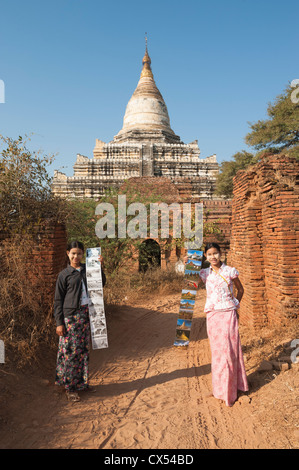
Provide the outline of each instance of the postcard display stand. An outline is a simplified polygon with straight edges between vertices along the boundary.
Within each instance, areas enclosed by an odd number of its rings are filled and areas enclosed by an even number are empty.
[[[86,251],[86,272],[88,292],[90,301],[89,302],[89,312],[91,333],[92,345],[92,349],[100,349],[108,347],[108,342],[106,321],[104,309],[103,289],[102,280],[101,264],[98,257],[101,255],[101,250],[100,246],[95,248],[88,248]]]
[[[184,281],[180,303],[179,313],[176,328],[176,334],[174,344],[174,346],[188,346],[189,342],[191,328],[194,308],[197,291],[200,278],[199,277],[199,273],[201,269],[202,263],[203,252],[198,250],[187,250],[187,262],[185,266]]]

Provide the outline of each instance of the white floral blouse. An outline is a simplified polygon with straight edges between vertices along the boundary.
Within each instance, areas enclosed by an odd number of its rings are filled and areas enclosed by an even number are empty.
[[[211,266],[209,268],[203,269],[199,272],[200,277],[206,286],[207,296],[206,302],[204,310],[207,313],[214,310],[230,310],[238,308],[240,305],[238,299],[235,298],[233,294],[233,284],[232,280],[238,277],[239,273],[236,268],[227,266],[223,262],[218,272],[214,271]]]

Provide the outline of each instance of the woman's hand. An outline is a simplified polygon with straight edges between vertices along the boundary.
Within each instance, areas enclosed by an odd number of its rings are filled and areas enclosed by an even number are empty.
[[[57,335],[60,336],[64,336],[65,332],[65,326],[63,325],[59,325],[61,326],[57,326],[56,331]]]

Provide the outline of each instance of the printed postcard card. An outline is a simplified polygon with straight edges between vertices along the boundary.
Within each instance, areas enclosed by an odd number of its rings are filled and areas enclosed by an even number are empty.
[[[203,251],[197,250],[193,250],[189,249],[191,250],[187,250],[187,258],[190,259],[197,261],[200,261],[202,264],[203,255]]]
[[[190,335],[190,331],[186,330],[176,329],[175,344],[176,345],[182,346],[186,346],[188,345],[190,340],[189,341]],[[177,341],[177,345],[176,343]]]
[[[182,319],[178,318],[177,323],[177,329],[184,331],[190,331],[191,329],[192,321],[190,320]]]
[[[185,271],[192,271],[199,272],[201,270],[201,266],[202,262],[200,261],[195,260],[191,259],[188,258],[185,267]]]
[[[101,264],[99,260],[99,258],[101,254],[101,249],[100,247],[97,247],[93,248],[87,248],[86,253],[86,267],[93,268],[100,268]]]
[[[180,304],[180,308],[184,309],[185,310],[194,310],[195,300],[189,300],[181,299]]]
[[[100,246],[95,248],[88,248],[86,251],[86,273],[89,301],[89,312],[92,347],[94,349],[108,348],[108,340],[104,304],[101,264],[99,260],[101,254],[101,250]]]
[[[197,291],[195,290],[184,289],[183,288],[181,297],[182,299],[191,300],[195,300],[196,298]]]
[[[185,310],[180,308],[179,311],[178,317],[179,319],[192,320],[193,315],[193,311],[191,310]]]

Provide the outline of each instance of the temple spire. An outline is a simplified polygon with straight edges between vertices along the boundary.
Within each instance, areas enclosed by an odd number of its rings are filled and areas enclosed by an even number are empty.
[[[156,85],[151,68],[151,60],[148,51],[148,38],[146,32],[145,39],[145,53],[142,62],[142,71],[136,88],[127,105],[123,121],[123,127],[114,138],[115,142],[135,141],[140,142],[144,141],[169,142],[173,143],[180,142],[179,136],[176,136],[171,128],[167,108],[163,98],[159,90]]]
[[[153,74],[151,68],[151,60],[148,53],[148,42],[147,33],[144,34],[146,34],[145,39],[145,54],[142,61],[143,68],[141,74],[140,78],[147,77],[149,77],[153,79]]]

